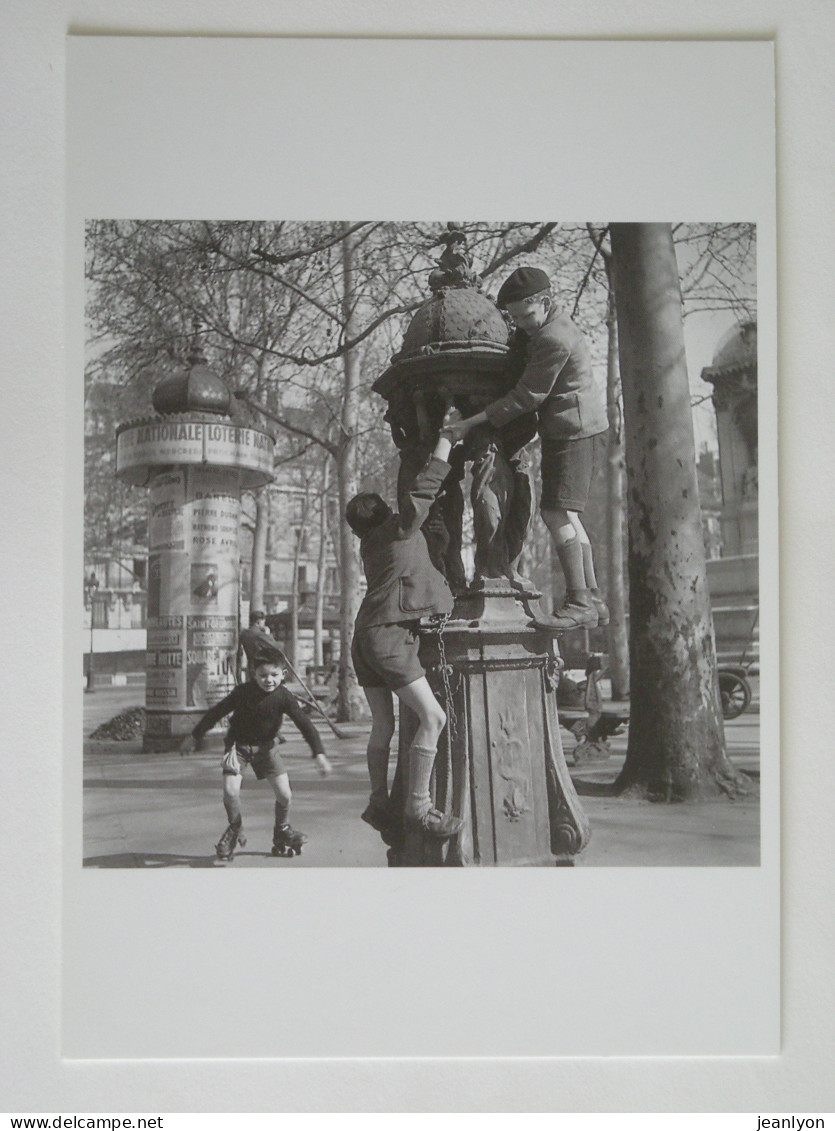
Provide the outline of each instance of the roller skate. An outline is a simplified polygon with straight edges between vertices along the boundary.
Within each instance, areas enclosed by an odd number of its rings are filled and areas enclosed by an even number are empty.
[[[287,823],[274,828],[272,856],[292,857],[301,854],[303,844],[308,840],[306,834],[294,829]]]
[[[246,838],[243,834],[242,827],[242,822],[239,817],[236,822],[230,823],[215,847],[217,858],[223,861],[228,861],[233,859],[235,849],[238,844],[243,848],[246,844]]]

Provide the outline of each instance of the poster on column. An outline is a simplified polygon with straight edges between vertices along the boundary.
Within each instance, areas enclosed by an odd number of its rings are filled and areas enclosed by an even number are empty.
[[[148,613],[146,663],[146,708],[152,713],[181,709],[185,705],[184,622],[183,610],[174,597],[179,588],[178,580],[186,560],[184,525],[185,469],[174,469],[155,476],[150,487],[149,522]],[[169,733],[162,719],[153,718],[148,732]]]
[[[226,469],[203,467],[186,469],[185,515],[188,544],[188,576],[186,644],[186,707],[204,710],[224,697],[234,684],[238,594],[238,528],[240,505],[237,473]]]
[[[151,553],[158,553],[162,551],[185,550],[183,522],[183,510],[185,499],[185,475],[183,469],[176,469],[170,472],[159,474],[153,479],[150,501],[149,526],[149,549]]]

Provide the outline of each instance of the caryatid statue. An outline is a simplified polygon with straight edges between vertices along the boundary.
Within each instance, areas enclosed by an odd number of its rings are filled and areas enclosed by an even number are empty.
[[[397,502],[402,503],[415,476],[431,452],[449,403],[468,418],[515,386],[524,363],[509,344],[511,329],[500,309],[482,292],[462,230],[452,223],[440,241],[446,246],[429,278],[432,297],[418,309],[405,333],[402,348],[372,388],[388,401],[387,420],[400,455]],[[466,462],[472,462],[471,498],[475,539],[475,588],[488,579],[503,579],[522,592],[534,592],[516,569],[531,522],[533,503],[531,480],[523,449],[535,434],[535,417],[529,413],[499,431],[489,424],[474,429],[451,457],[453,469],[423,528],[434,564],[446,575],[454,592],[462,592],[467,586],[461,554],[464,499],[461,486]]]

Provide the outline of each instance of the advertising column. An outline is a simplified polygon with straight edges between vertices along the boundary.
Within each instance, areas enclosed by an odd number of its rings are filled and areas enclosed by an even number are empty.
[[[256,489],[273,480],[274,439],[267,433],[212,414],[214,410],[199,415],[169,415],[120,425],[116,438],[116,475],[126,483],[150,489],[145,751],[163,751],[175,748],[182,736],[190,732],[201,714],[233,688],[238,625],[239,527],[241,491]],[[184,408],[188,408],[188,389],[182,385]],[[175,412],[167,398],[167,411]]]
[[[229,693],[234,684],[238,599],[238,529],[240,513],[240,475],[235,469],[187,465],[155,475],[150,484],[150,532],[148,586],[148,620],[146,706],[147,716],[146,735],[151,739],[170,739],[190,732],[201,713]]]

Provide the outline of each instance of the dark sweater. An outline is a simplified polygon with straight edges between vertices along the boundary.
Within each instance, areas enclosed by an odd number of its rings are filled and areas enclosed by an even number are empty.
[[[201,739],[210,728],[231,712],[232,716],[224,747],[228,750],[236,743],[249,746],[272,747],[285,712],[292,719],[310,747],[313,757],[325,752],[317,728],[304,712],[295,696],[281,685],[272,692],[265,692],[253,681],[238,684],[232,692],[208,711],[194,728],[192,734],[195,739]]]

